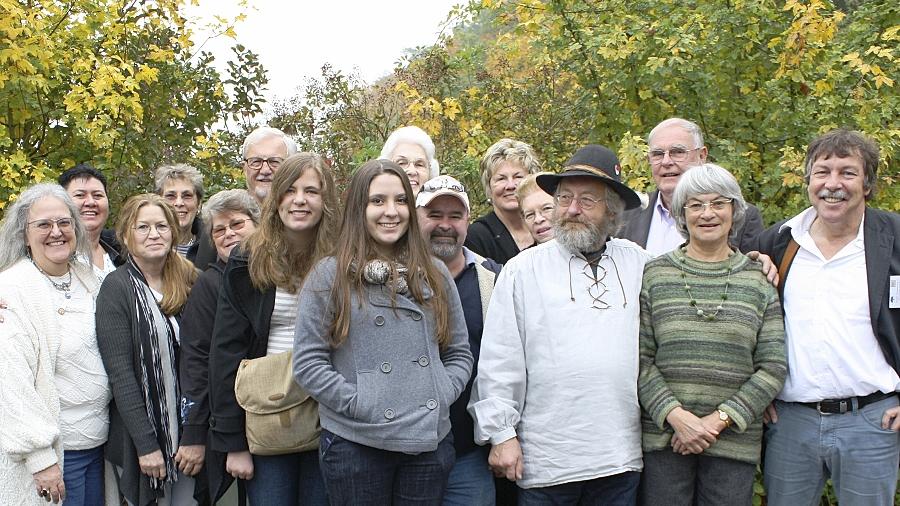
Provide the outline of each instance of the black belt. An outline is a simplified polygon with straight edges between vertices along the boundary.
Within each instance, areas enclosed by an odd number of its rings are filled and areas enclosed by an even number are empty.
[[[853,399],[857,399],[857,409],[861,409],[865,406],[885,399],[896,395],[896,392],[890,393],[877,392],[861,397],[851,397],[843,399],[827,399],[817,402],[797,402],[796,404],[802,405],[816,410],[822,414],[842,414],[853,410]]]

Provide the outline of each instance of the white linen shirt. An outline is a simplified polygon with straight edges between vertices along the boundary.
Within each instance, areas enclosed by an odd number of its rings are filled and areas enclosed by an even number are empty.
[[[637,398],[639,299],[643,268],[650,255],[637,245],[624,239],[610,239],[598,272],[608,291],[601,299],[610,304],[606,310],[592,307],[590,268],[581,254],[574,255],[554,240],[523,251],[504,266],[493,292],[486,317],[477,376],[468,408],[473,417],[476,443],[498,444],[518,435],[524,458],[523,478],[516,483],[523,488],[543,487],[597,478],[642,469],[640,410]]]
[[[658,194],[654,207],[647,238],[646,247],[647,251],[654,257],[660,256],[673,250],[684,243],[685,239],[677,229],[675,220],[669,210],[664,206],[660,195]]]
[[[815,402],[827,399],[867,395],[879,391],[887,393],[899,390],[900,378],[886,360],[875,336],[871,324],[862,220],[857,237],[829,259],[825,259],[809,232],[816,215],[815,209],[811,207],[782,225],[781,230],[790,226],[792,237],[800,245],[785,282],[784,301],[788,373],[784,388],[777,398],[789,402]]]

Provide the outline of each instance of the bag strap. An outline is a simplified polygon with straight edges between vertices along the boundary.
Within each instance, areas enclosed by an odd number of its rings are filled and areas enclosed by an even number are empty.
[[[799,248],[799,244],[791,237],[789,241],[783,257],[778,269],[779,279],[779,284],[783,284],[790,266]]]

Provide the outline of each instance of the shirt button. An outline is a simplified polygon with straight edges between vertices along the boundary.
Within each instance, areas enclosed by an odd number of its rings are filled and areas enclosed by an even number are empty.
[[[385,320],[383,316],[379,315],[375,317],[375,324],[378,326],[383,326],[385,322]]]
[[[392,369],[392,368],[391,364],[387,362],[383,362],[380,367],[382,372],[385,373],[390,373]]]
[[[384,417],[389,420],[393,419],[395,416],[394,410],[389,408],[384,410]]]
[[[411,318],[415,321],[419,321],[422,319],[422,315],[418,313],[414,313]]]
[[[438,405],[437,401],[434,399],[431,399],[427,400],[426,405],[427,409],[432,410],[434,410]]]
[[[429,361],[427,356],[423,355],[418,358],[417,362],[421,367],[425,367],[429,365]]]

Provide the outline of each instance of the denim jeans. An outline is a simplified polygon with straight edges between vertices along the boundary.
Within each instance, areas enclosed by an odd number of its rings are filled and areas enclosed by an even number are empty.
[[[898,405],[898,397],[891,397],[843,414],[821,414],[815,409],[794,403],[775,401],[778,423],[770,423],[765,433],[766,445],[764,475],[768,504],[772,506],[793,506],[818,505],[826,477],[831,477],[838,503],[842,506],[867,505],[892,505],[897,483],[900,458],[900,433],[880,428],[883,411]]]
[[[403,505],[408,504],[440,506],[455,454],[451,434],[444,438],[435,451],[413,455],[374,448],[352,442],[322,428],[319,453],[322,470],[331,505]]]
[[[520,506],[616,506],[635,506],[641,473],[636,471],[630,471],[610,476],[552,486],[527,489],[519,489],[518,502]]]
[[[670,449],[656,451],[645,452],[643,456],[644,466],[639,491],[639,505],[646,506],[719,506],[726,504],[737,506],[751,506],[756,464],[701,454],[682,455],[674,452]]]
[[[267,456],[253,455],[254,477],[245,484],[249,501],[252,506],[328,505],[323,479],[320,472],[317,451],[313,450],[304,452],[283,455]]]
[[[66,494],[65,505],[70,506],[102,506],[104,502],[104,470],[103,445],[92,449],[82,450],[64,450],[63,477]]]
[[[490,446],[476,448],[462,456],[458,456],[449,476],[446,490],[443,499],[443,506],[493,506],[495,502],[495,491],[493,474],[488,466],[488,458]]]

